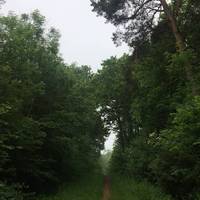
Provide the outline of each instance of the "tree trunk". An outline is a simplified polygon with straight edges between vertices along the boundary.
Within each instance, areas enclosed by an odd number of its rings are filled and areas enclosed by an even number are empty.
[[[120,118],[118,117],[117,123],[118,123],[119,130],[118,137],[119,135],[119,140],[122,151],[123,153],[125,150],[125,139],[122,126]]]
[[[169,7],[168,2],[167,4],[166,0],[160,0],[161,4],[162,4],[163,8],[168,20],[169,20],[173,34],[174,34],[176,40],[176,44],[179,52],[184,52],[182,51],[186,50],[186,45],[182,36],[178,28],[176,20],[173,14],[173,13]],[[185,67],[186,76],[191,85],[192,93],[194,96],[198,94],[198,92],[193,75],[192,68],[191,64],[188,62]]]
[[[182,36],[178,29],[177,25],[176,20],[173,15],[173,14],[166,1],[167,0],[160,0],[161,3],[163,7],[165,13],[171,25],[172,31],[175,37],[177,45],[179,51],[181,52],[185,50],[186,46],[185,44]]]

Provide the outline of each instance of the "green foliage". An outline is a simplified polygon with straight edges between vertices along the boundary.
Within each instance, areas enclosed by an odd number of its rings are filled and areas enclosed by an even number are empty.
[[[42,197],[38,197],[38,200],[97,200],[101,199],[103,183],[103,177],[99,174],[89,174],[88,176],[84,177],[81,181],[75,182],[70,185],[64,185],[59,189],[58,194],[50,196]]]
[[[132,57],[123,57],[118,59],[112,58],[104,62],[104,67],[96,76],[102,81],[97,82],[100,94],[100,108],[106,108],[101,110],[106,123],[117,133],[117,140],[111,160],[111,171],[137,178],[138,180],[147,179],[155,184],[159,184],[164,190],[170,193],[178,199],[194,199],[200,185],[199,178],[200,167],[199,158],[199,103],[199,89],[200,85],[199,54],[198,42],[195,44],[194,40],[198,38],[195,26],[199,27],[199,22],[195,21],[194,16],[199,16],[199,3],[194,0],[183,2],[179,21],[181,31],[185,33],[185,39],[188,43],[187,49],[181,52],[176,52],[176,48],[174,40],[170,31],[166,24],[166,19],[161,17],[156,26],[152,29],[151,36],[141,44],[139,39]],[[120,23],[120,18],[123,14],[122,10],[127,8],[124,1],[92,1],[95,11],[104,16],[112,22],[117,21]],[[132,37],[124,33],[123,37]],[[191,18],[193,18],[195,25],[191,22]],[[190,31],[184,28],[191,27]],[[185,16],[190,15],[189,20]],[[131,90],[126,89],[129,85]],[[125,27],[126,31],[130,27]]]
[[[160,1],[150,0],[134,0],[136,1],[128,0],[107,0],[109,1],[101,0],[91,0],[91,4],[93,8],[93,11],[99,15],[104,17],[108,21],[117,26],[117,31],[113,35],[114,40],[117,44],[121,44],[121,42],[126,42],[132,47],[138,47],[138,44],[144,44],[148,39],[156,20],[155,19],[158,13],[162,12],[162,7]]]
[[[25,196],[26,197],[28,196],[24,194],[20,191],[22,190],[21,186],[16,184],[14,185],[9,186],[1,182],[0,183],[0,200],[24,200]]]
[[[141,200],[170,200],[173,199],[169,196],[165,194],[158,188],[154,186],[147,182],[137,182],[129,178],[124,177],[115,175],[112,180],[112,188],[111,186],[112,191],[112,195],[111,200],[130,200],[134,199]]]
[[[199,134],[199,96],[192,98],[189,94],[189,85],[185,84],[187,80],[183,69],[186,64],[191,64],[191,60],[196,60],[194,53],[188,50],[180,54],[168,54],[164,55],[157,49],[150,49],[148,57],[144,57],[134,68],[136,79],[138,85],[133,98],[131,108],[130,106],[133,121],[131,121],[134,132],[138,130],[135,135],[130,134],[123,150],[119,144],[115,147],[112,158],[111,167],[112,171],[131,176],[141,179],[146,178],[156,183],[158,183],[168,192],[179,198],[194,198],[194,193],[198,191],[199,183],[199,152],[198,148]],[[118,135],[118,140],[122,139]],[[119,128],[117,133],[120,134]],[[160,61],[158,56],[161,56]]]
[[[103,62],[103,69],[98,72],[95,76],[93,81],[96,86],[96,95],[98,99],[99,113],[100,113],[106,127],[111,131],[118,132],[117,136],[119,140],[118,141],[123,149],[126,142],[127,142],[128,136],[132,135],[133,130],[132,129],[133,119],[131,115],[132,110],[131,109],[131,105],[134,95],[135,86],[135,82],[133,76],[133,65],[131,64],[131,60],[128,55],[124,55],[119,59],[115,58],[117,57],[113,57]]]
[[[59,55],[59,33],[52,27],[48,32],[45,27],[45,19],[37,10],[29,15],[25,14],[18,16],[12,14],[0,17],[0,43],[2,44],[0,48],[0,158],[0,172],[1,180],[9,183],[18,183],[27,185],[30,191],[41,191],[50,190],[63,181],[69,181],[74,178],[83,175],[86,171],[95,169],[104,141],[104,136],[107,132],[103,125],[100,115],[97,111],[97,103],[96,98],[92,92],[94,89],[92,83],[93,75],[89,67],[85,66],[80,67],[73,65],[67,66],[62,60]]]
[[[157,175],[160,183],[165,186],[166,189],[175,195],[181,195],[183,196],[187,194],[192,197],[192,193],[199,190],[199,183],[200,170],[199,166],[200,162],[199,140],[200,142],[199,134],[200,128],[199,124],[200,110],[200,99],[198,96],[188,100],[182,105],[178,108],[176,113],[172,114],[172,123],[167,129],[163,130],[161,136],[156,137],[155,140],[156,140],[155,145],[159,146],[160,151],[157,158],[154,162],[153,169]]]

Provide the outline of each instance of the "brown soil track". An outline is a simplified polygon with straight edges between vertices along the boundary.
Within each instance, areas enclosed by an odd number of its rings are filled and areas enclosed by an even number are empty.
[[[110,185],[110,178],[107,176],[105,176],[104,179],[104,184],[103,193],[102,200],[109,200],[111,196]]]

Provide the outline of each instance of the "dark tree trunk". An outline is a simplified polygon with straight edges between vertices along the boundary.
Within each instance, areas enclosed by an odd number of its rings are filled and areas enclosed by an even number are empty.
[[[160,0],[161,4],[162,4],[163,8],[168,20],[169,20],[171,27],[173,33],[176,40],[176,44],[179,52],[182,52],[186,50],[186,45],[184,41],[183,37],[178,28],[176,20],[174,15],[173,14],[173,13],[169,7],[168,2],[167,4],[166,0]],[[191,85],[192,93],[194,96],[199,94],[196,86],[194,78],[191,64],[188,62],[185,67],[186,76],[188,81],[189,81]],[[176,13],[178,13],[180,12],[176,10]]]
[[[119,140],[122,151],[123,153],[125,150],[125,143],[126,145],[125,136],[123,130],[122,123],[120,119],[121,118],[118,118],[118,122],[116,123],[118,123],[119,131]]]

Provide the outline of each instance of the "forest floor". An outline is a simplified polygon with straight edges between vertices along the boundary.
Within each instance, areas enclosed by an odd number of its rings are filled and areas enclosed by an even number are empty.
[[[110,181],[110,177],[109,176],[105,176],[104,179],[104,184],[103,193],[102,200],[110,200],[111,194]]]
[[[68,185],[63,185],[57,193],[57,194],[49,196],[45,196],[37,199],[38,200],[173,200],[165,194],[158,188],[146,182],[136,182],[131,179],[123,177],[115,176],[111,178],[108,176],[104,176],[99,174],[97,175],[92,175],[85,178],[78,182],[72,183]]]
[[[102,190],[104,182],[103,181],[103,175],[101,174],[93,174],[91,175],[85,176],[85,177],[78,181],[70,182],[69,184],[65,184],[58,190],[56,194],[54,194],[46,196],[46,195],[37,199],[38,200],[101,200],[102,196]]]
[[[145,181],[141,182],[136,181],[131,178],[119,176],[116,175],[111,177],[110,185],[111,191],[112,194],[110,199],[108,200],[172,200],[172,198],[167,195],[163,192],[157,187]]]

